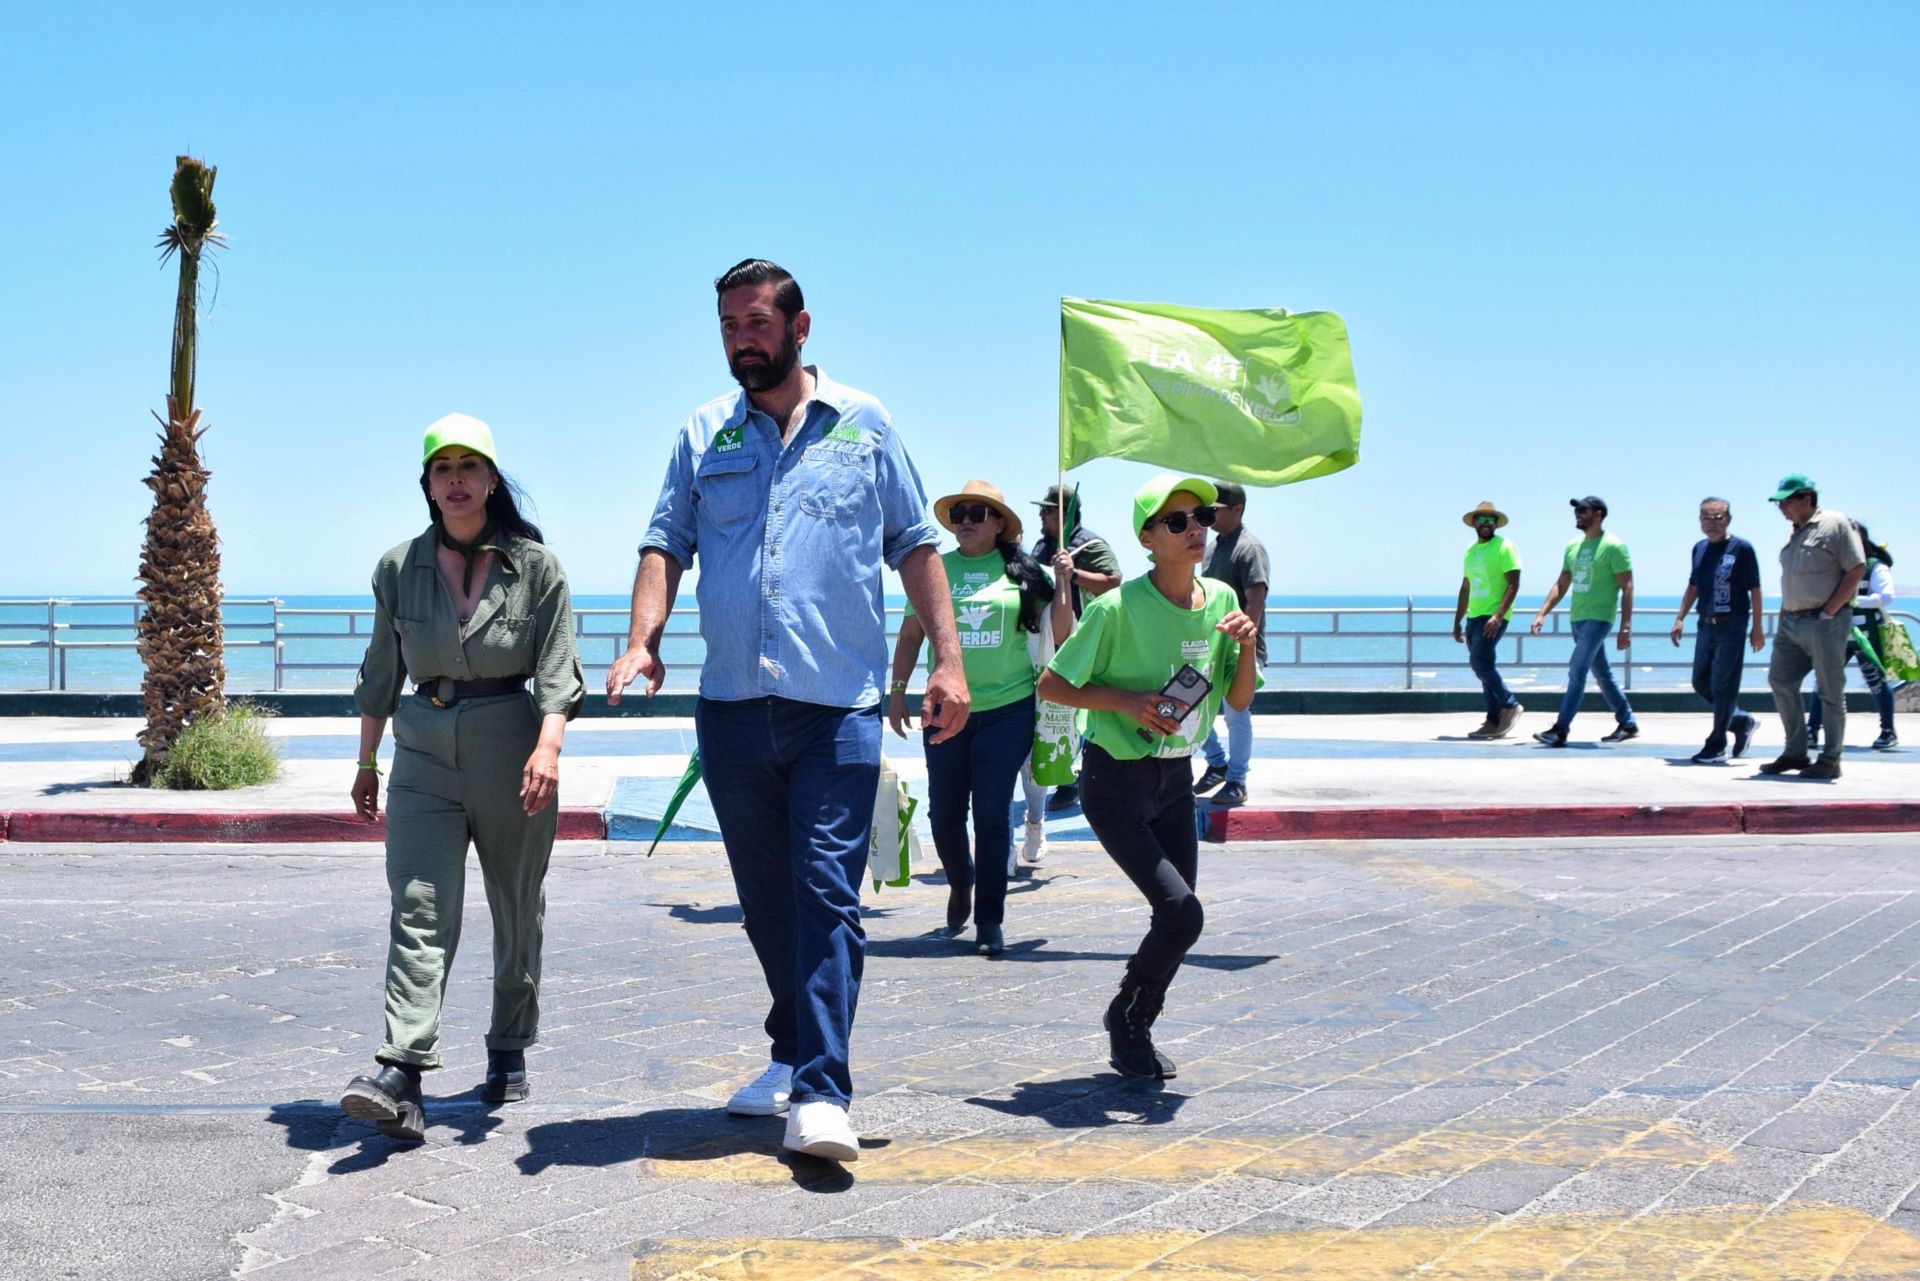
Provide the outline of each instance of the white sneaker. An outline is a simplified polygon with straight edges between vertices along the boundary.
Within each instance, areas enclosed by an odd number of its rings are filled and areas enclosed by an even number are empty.
[[[1043,823],[1034,823],[1030,822],[1025,824],[1024,837],[1019,857],[1022,864],[1029,867],[1039,866],[1044,860],[1046,855],[1045,827]]]
[[[728,1102],[727,1111],[733,1115],[754,1116],[774,1116],[788,1114],[792,1071],[790,1066],[779,1063],[771,1063],[754,1081],[738,1090]]]
[[[789,1113],[783,1145],[785,1149],[822,1159],[845,1163],[856,1161],[859,1155],[858,1139],[851,1127],[846,1108],[829,1100],[815,1100],[795,1105]]]

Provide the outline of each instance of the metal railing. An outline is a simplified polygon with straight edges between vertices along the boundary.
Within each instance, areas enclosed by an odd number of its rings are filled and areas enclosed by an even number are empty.
[[[1288,673],[1377,672],[1382,679],[1355,688],[1467,688],[1472,683],[1465,648],[1452,642],[1452,606],[1417,606],[1410,599],[1400,606],[1279,607],[1266,611],[1267,683],[1280,688],[1301,684]],[[233,692],[349,689],[374,618],[373,608],[291,608],[281,598],[233,598],[224,602],[228,651],[270,651],[270,664],[262,664],[253,685],[229,663],[229,689]],[[138,651],[132,634],[143,606],[136,599],[0,599],[0,688],[24,689],[28,664],[7,660],[10,654],[45,652],[43,690],[69,690],[71,655]],[[1540,636],[1529,634],[1527,610],[1516,607],[1514,624],[1500,643],[1503,671],[1563,668],[1572,636],[1563,610],[1554,614]],[[1608,648],[1625,688],[1632,689],[1636,673],[1669,676],[1654,685],[1683,689],[1691,674],[1691,646],[1672,647],[1664,626],[1622,653]],[[575,608],[574,632],[591,687],[625,648],[628,614],[624,608]],[[684,607],[671,620],[662,645],[671,692],[692,692],[702,651],[696,612]],[[138,688],[137,664],[104,678],[121,684],[92,687],[104,691]],[[1919,635],[1920,617],[1905,611],[1889,611]],[[890,647],[903,611],[887,610]],[[338,673],[339,679],[307,684],[304,674]],[[1665,623],[1670,615],[1655,605],[1641,613]],[[1777,618],[1769,613],[1762,623],[1770,638]],[[248,611],[265,611],[260,620],[234,616]],[[327,647],[351,651],[327,656]]]

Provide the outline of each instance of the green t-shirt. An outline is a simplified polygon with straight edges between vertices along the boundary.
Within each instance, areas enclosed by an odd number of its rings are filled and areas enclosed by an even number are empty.
[[[1506,573],[1522,569],[1520,556],[1510,541],[1496,535],[1485,543],[1477,541],[1465,552],[1464,574],[1469,590],[1466,617],[1474,618],[1491,616],[1502,600],[1507,586]],[[1501,618],[1511,618],[1511,604]]]
[[[1029,633],[1018,629],[1020,598],[1018,586],[1006,577],[1004,560],[997,550],[981,557],[967,557],[956,549],[942,554],[954,612],[965,673],[971,696],[971,711],[986,712],[1012,704],[1033,694],[1036,678],[1029,649]],[[915,611],[909,602],[905,616],[912,617]]]
[[[1188,610],[1171,603],[1144,574],[1089,602],[1078,627],[1058,651],[1048,668],[1075,686],[1098,684],[1125,690],[1160,690],[1185,663],[1190,663],[1213,683],[1209,695],[1183,717],[1180,734],[1146,740],[1139,737],[1140,724],[1130,716],[1110,711],[1086,712],[1086,738],[1118,760],[1190,756],[1206,738],[1238,663],[1240,646],[1216,629],[1216,624],[1239,606],[1232,588],[1214,579],[1198,578],[1206,596],[1202,607]]]
[[[1611,534],[1603,533],[1599,538],[1577,538],[1568,544],[1564,556],[1564,568],[1571,576],[1569,592],[1571,622],[1594,621],[1613,622],[1616,616],[1619,588],[1615,575],[1631,570],[1630,555],[1625,544]]]

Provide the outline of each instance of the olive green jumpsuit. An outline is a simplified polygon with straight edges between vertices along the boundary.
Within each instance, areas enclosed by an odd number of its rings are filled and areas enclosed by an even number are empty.
[[[361,714],[392,719],[395,749],[387,800],[386,862],[392,909],[386,984],[385,1040],[375,1055],[382,1063],[440,1067],[439,1026],[447,974],[460,940],[468,841],[477,852],[493,923],[494,995],[487,1049],[520,1050],[537,1041],[545,876],[557,827],[557,800],[529,819],[520,800],[522,772],[546,714],[575,715],[584,699],[584,678],[575,647],[569,588],[559,560],[542,544],[509,535],[485,546],[494,553],[484,589],[464,629],[437,564],[437,530],[433,528],[384,555],[373,574],[376,621],[354,688]],[[443,708],[406,687],[444,677],[462,681],[529,676],[520,691],[466,699]]]

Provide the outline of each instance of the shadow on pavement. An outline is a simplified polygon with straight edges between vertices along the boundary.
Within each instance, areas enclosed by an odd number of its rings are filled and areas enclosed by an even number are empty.
[[[1119,1125],[1156,1125],[1170,1122],[1190,1096],[1169,1091],[1164,1082],[1121,1077],[1116,1073],[1103,1073],[1092,1077],[1041,1082],[1016,1082],[1010,1098],[972,1097],[967,1102],[1016,1117],[1039,1119],[1060,1129],[1098,1128]]]
[[[344,1174],[381,1166],[392,1154],[421,1145],[391,1139],[379,1133],[373,1125],[344,1117],[335,1103],[318,1100],[302,1100],[275,1104],[269,1111],[268,1123],[284,1127],[288,1147],[309,1151],[348,1149],[327,1171],[331,1174]],[[496,1106],[481,1100],[478,1086],[460,1094],[440,1097],[429,1095],[425,1099],[429,1143],[452,1129],[454,1143],[465,1146],[481,1143],[500,1123]]]
[[[715,1162],[742,1155],[761,1156],[786,1166],[795,1184],[814,1193],[849,1190],[855,1183],[854,1173],[836,1163],[786,1151],[781,1146],[785,1123],[779,1118],[737,1118],[717,1108],[668,1108],[632,1115],[573,1119],[534,1126],[525,1133],[529,1150],[514,1162],[523,1174],[534,1175],[556,1165],[602,1167],[643,1160]],[[863,1151],[887,1147],[892,1140],[867,1136],[859,1141]]]
[[[974,946],[970,934],[953,937],[937,932],[898,939],[868,939],[866,950],[869,957],[901,959],[936,959],[974,955]],[[1056,962],[1079,961],[1125,962],[1131,959],[1132,953],[1090,951],[1048,947],[1050,940],[1043,938],[1009,939],[1002,954],[990,960],[1002,962]],[[1231,972],[1249,969],[1280,959],[1277,955],[1251,954],[1189,954],[1182,964],[1216,971]]]
[[[739,923],[743,921],[742,909],[736,904],[724,904],[711,907],[699,907],[683,904],[666,904],[649,902],[647,906],[668,906],[670,916],[674,919],[693,924]]]

